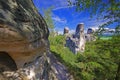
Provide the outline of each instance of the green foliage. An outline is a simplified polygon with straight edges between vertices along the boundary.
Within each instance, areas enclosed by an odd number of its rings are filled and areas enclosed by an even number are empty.
[[[82,61],[80,60],[81,58],[81,56],[78,57],[78,62],[84,62],[84,65],[87,65],[88,68],[85,68],[85,71],[90,74],[91,74],[91,71],[93,75],[90,76],[93,76],[93,79],[89,79],[91,80],[95,79],[96,80],[103,80],[107,79],[110,80],[114,80],[116,75],[118,64],[120,61],[120,51],[119,47],[120,45],[119,41],[120,36],[114,36],[112,39],[108,40],[99,40],[95,42],[91,43],[88,43],[86,46],[86,50],[84,54],[83,55],[85,56],[83,60],[85,61]],[[87,80],[86,78],[85,80]],[[110,73],[107,73],[108,72]]]
[[[79,11],[87,10],[92,14],[101,14],[102,12],[106,12],[105,11],[109,13],[110,11],[111,13],[110,14],[111,16],[114,15],[114,18],[117,17],[119,17],[120,15],[117,15],[115,16],[115,14],[119,14],[120,12],[119,13],[120,7],[120,1],[118,0],[75,0],[72,4],[71,0],[69,0],[67,1],[71,4],[69,5],[74,5],[78,7],[76,8],[78,12]],[[107,15],[106,17],[108,17]],[[110,19],[110,16],[109,17]]]
[[[74,75],[75,80],[119,80],[119,73],[120,59],[120,42],[119,44],[120,39],[120,35],[116,35],[111,38],[113,39],[105,40],[99,40],[92,42],[90,42],[86,43],[86,49],[84,53],[79,53],[76,55],[73,54],[68,48],[64,47],[65,41],[65,37],[61,35],[58,36],[49,38],[51,46],[50,45],[51,50],[58,58],[62,63],[66,65],[71,73],[72,74]]]
[[[115,32],[116,34],[120,34],[120,25],[119,25],[115,28]]]
[[[119,24],[115,27],[119,27],[118,26],[120,27],[120,0],[75,0],[72,4],[71,0],[68,0],[68,3],[71,5],[77,6],[76,9],[77,11],[81,11],[86,10],[91,14],[91,16],[97,15],[99,20],[99,17],[101,19],[102,18],[106,20],[108,22],[105,23],[101,26],[100,27],[99,31],[103,29],[105,26],[110,26],[108,25],[115,23],[113,22],[117,22]]]
[[[65,43],[65,37],[61,35],[60,35],[53,37],[51,36],[49,37],[50,45],[54,45],[54,46],[58,45],[62,45],[62,47]]]
[[[75,56],[68,48],[64,47],[65,43],[65,36],[61,35],[60,35],[53,37],[49,37],[50,43],[50,47],[52,52],[56,54],[54,55],[58,55],[56,56],[58,57],[66,63],[70,62],[68,63],[70,63],[74,62],[75,58]],[[71,58],[72,56],[72,60]],[[69,57],[68,58],[68,56],[69,56]]]
[[[49,29],[51,30],[49,31],[53,31],[54,27],[54,24],[52,18],[52,12],[51,12],[53,8],[54,7],[51,7],[47,9],[43,9],[44,14],[44,18],[47,24]]]

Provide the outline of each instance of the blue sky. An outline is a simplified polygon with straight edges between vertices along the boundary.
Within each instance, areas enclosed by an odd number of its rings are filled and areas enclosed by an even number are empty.
[[[53,10],[52,11],[52,18],[54,22],[55,26],[55,31],[56,29],[59,33],[63,33],[63,31],[64,27],[68,27],[71,31],[71,32],[75,31],[76,27],[78,23],[84,23],[85,31],[90,27],[95,28],[96,28],[106,22],[105,20],[98,20],[96,15],[95,15],[91,18],[88,12],[87,11],[77,12],[75,11],[75,7],[73,6],[69,7],[67,1],[68,0],[34,0],[34,3],[37,8],[38,8],[40,13],[43,14],[42,10],[43,8],[46,9],[52,6],[54,6]],[[112,26],[108,26],[111,28],[113,28],[113,25],[110,25]],[[70,0],[73,1],[75,0]]]

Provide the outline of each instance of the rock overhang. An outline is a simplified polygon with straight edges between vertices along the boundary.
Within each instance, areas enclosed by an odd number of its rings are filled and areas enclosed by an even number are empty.
[[[49,33],[48,28],[44,20],[41,15],[39,15],[37,10],[34,6],[30,6],[34,4],[33,3],[32,0],[1,0],[0,3],[0,52],[7,52],[16,63],[18,68],[22,67],[24,64],[33,60],[37,57],[42,55],[44,53],[49,49],[48,41],[48,37]],[[26,5],[27,3],[27,7]]]

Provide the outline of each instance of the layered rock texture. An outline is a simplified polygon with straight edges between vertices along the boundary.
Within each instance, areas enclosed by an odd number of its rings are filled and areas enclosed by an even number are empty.
[[[67,36],[66,41],[66,47],[68,47],[72,52],[76,54],[78,52],[84,52],[85,48],[85,40],[84,29],[84,25],[85,24],[81,23],[77,25],[75,34],[74,34],[71,36]]]
[[[46,24],[43,18],[42,17],[38,12],[34,6],[32,0],[0,0],[0,80],[73,80],[70,75],[66,69],[64,65],[63,65],[59,62],[58,61],[53,54],[49,52],[49,45],[48,38],[49,32]]]

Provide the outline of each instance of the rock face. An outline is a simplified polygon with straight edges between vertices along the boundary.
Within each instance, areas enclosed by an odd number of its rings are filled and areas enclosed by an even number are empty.
[[[73,35],[66,38],[66,45],[69,49],[70,47],[70,50],[74,53],[80,52],[84,52],[85,46],[85,40],[84,29],[84,25],[85,24],[81,23],[77,25],[75,34],[73,34]]]
[[[92,34],[94,33],[93,29],[89,28],[88,27],[87,34],[86,33],[85,38],[87,42],[94,41],[96,40],[95,36]]]
[[[36,56],[40,55],[40,53],[43,53],[46,49],[48,45],[47,46],[48,39],[47,41],[48,33],[48,29],[43,19],[38,13],[36,9],[32,6],[33,4],[31,0],[24,0],[26,1],[20,0],[1,0],[0,3],[0,51],[2,51],[6,52],[14,59],[16,63],[18,68],[23,66],[28,60],[32,60],[36,58]]]
[[[66,27],[64,29],[64,35],[68,34],[69,33],[69,29],[70,28]]]
[[[90,28],[88,28],[87,33],[88,34],[92,34],[93,32],[94,31]]]
[[[34,6],[32,0],[0,0],[0,80],[71,80],[69,74],[64,66],[59,62],[57,60],[52,53],[49,52],[49,44],[48,37],[49,33],[48,28],[44,20],[41,15],[40,16],[37,10]]]
[[[83,52],[85,48],[85,40],[84,29],[84,25],[85,24],[82,23],[78,24],[78,25],[76,29],[75,39],[76,38],[80,39],[79,40],[78,43],[79,51]]]

